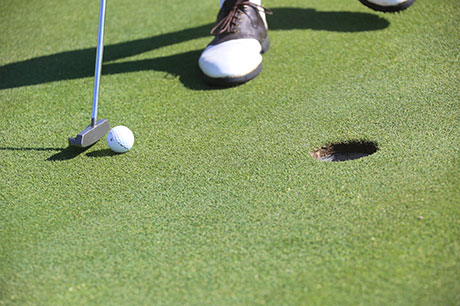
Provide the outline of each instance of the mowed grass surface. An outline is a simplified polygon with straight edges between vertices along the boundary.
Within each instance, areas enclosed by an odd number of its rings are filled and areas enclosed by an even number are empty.
[[[99,1],[4,1],[0,3],[0,305],[99,305],[103,304],[252,305],[458,305],[460,301],[460,225],[459,30],[460,5],[454,0],[419,1],[403,14],[380,14],[367,9],[357,1],[268,0],[264,3],[276,13],[270,17],[272,48],[265,56],[263,74],[245,85],[227,89],[212,89],[202,83],[197,65],[199,54],[210,40],[208,34],[217,13],[217,0],[195,1],[171,0],[159,4],[145,0],[108,2],[105,63],[101,88],[100,117],[131,128],[137,139],[129,154],[111,155],[104,140],[79,155],[67,148],[67,137],[74,136],[89,123]],[[323,163],[312,159],[308,152],[327,143],[361,139],[378,142],[380,150],[368,158],[342,163]]]

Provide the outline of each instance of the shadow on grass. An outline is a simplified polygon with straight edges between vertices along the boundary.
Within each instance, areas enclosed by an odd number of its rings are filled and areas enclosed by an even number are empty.
[[[207,24],[202,26],[181,30],[152,37],[104,46],[104,59],[103,74],[114,74],[146,70],[164,71],[168,75],[178,77],[185,87],[194,90],[216,89],[207,85],[200,79],[200,73],[197,63],[201,50],[187,52],[165,57],[119,63],[109,63],[113,61],[125,58],[167,46],[208,36],[210,30],[214,24]],[[57,81],[93,77],[96,48],[88,48],[77,50],[58,53],[0,66],[0,89],[12,88],[40,84]],[[268,20],[271,31],[281,30],[304,29],[343,32],[375,31],[387,28],[390,24],[387,20],[375,14],[355,12],[320,12],[313,9],[295,8],[272,8],[273,14]]]
[[[43,148],[35,147],[0,147],[0,151],[60,151],[46,159],[46,161],[63,161],[72,159],[76,157],[89,149],[91,147],[83,148],[73,147],[61,148],[57,148],[47,147]]]
[[[113,152],[112,150],[108,149],[102,149],[100,150],[99,150],[87,153],[86,156],[94,158],[105,157],[109,157],[113,156],[120,155],[120,153]]]
[[[24,148],[18,147],[0,147],[0,151],[61,151],[66,149],[64,148],[57,148],[47,147],[43,148],[27,147],[22,147]]]
[[[63,161],[72,159],[78,156],[89,149],[91,147],[84,148],[72,147],[68,147],[46,159],[48,161]]]

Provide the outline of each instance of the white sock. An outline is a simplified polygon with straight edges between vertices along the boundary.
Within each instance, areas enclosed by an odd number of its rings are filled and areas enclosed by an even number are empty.
[[[268,27],[266,19],[265,13],[261,12],[261,14],[260,14],[263,20],[266,27],[267,29]],[[261,4],[262,0],[249,0],[253,3],[259,5],[263,5]],[[224,0],[220,0],[220,7],[219,7],[220,9],[225,1],[226,0]]]
[[[263,0],[251,0],[252,3],[259,5],[261,5],[261,1]],[[221,8],[223,4],[225,1],[226,0],[220,0],[220,8]]]

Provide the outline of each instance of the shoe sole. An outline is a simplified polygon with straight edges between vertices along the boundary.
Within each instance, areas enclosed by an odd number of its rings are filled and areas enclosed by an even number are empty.
[[[416,1],[414,0],[408,0],[398,5],[392,6],[381,6],[370,2],[366,0],[359,0],[362,4],[376,11],[393,13],[402,11],[406,9],[410,6]]]
[[[203,73],[202,74],[206,83],[210,84],[210,85],[227,87],[239,85],[247,82],[253,79],[261,73],[263,65],[262,66],[262,62],[258,67],[249,73],[245,75],[236,77],[214,78],[208,76]],[[266,39],[262,44],[261,54],[265,53],[269,50],[270,46],[270,41],[268,35]]]

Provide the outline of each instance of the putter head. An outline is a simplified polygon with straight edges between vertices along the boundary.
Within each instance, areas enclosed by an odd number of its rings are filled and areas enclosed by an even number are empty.
[[[75,138],[69,137],[69,145],[77,147],[88,147],[94,144],[106,134],[110,129],[109,123],[107,119],[99,119],[94,126],[90,125],[76,136]]]

